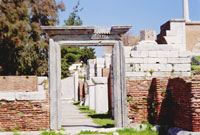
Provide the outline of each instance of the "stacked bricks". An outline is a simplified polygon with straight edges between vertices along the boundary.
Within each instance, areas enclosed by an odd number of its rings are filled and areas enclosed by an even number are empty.
[[[49,129],[50,124],[49,113],[49,93],[48,91],[44,91],[44,88],[40,89],[42,88],[39,86],[44,84],[39,84],[41,82],[37,80],[37,77],[27,76],[29,77],[19,76],[6,76],[6,78],[2,77],[0,78],[7,79],[9,83],[9,85],[13,86],[17,89],[8,89],[7,93],[11,93],[10,94],[19,92],[20,93],[25,96],[18,99],[19,100],[15,99],[10,100],[9,95],[5,95],[5,99],[1,99],[0,102],[0,130],[9,131],[17,130],[26,131],[34,131],[45,130]],[[32,93],[36,93],[38,92],[42,93],[40,94],[46,93],[44,100],[43,98],[39,100],[26,100],[22,98],[29,98],[34,99],[34,94]],[[1,85],[1,88],[7,88],[9,87],[5,87],[6,83],[5,83]],[[0,94],[2,92],[6,94],[4,89],[0,90]],[[30,86],[24,86],[24,84],[28,85]],[[31,93],[33,97],[29,97],[31,96]],[[28,87],[32,86],[32,88]],[[37,84],[38,81],[38,85]]]
[[[144,44],[140,45],[137,45],[135,48],[125,47],[125,60],[126,66],[125,64],[126,76],[127,78],[131,78],[131,80],[143,77],[153,78],[160,77],[167,77],[174,76],[172,77],[179,76],[184,77],[192,75],[191,74],[191,68],[190,61],[191,63],[190,53],[188,52],[181,52],[173,49],[173,47],[169,45],[159,45]]]
[[[12,92],[10,91],[23,92],[30,92],[37,91],[37,77],[35,76],[0,76],[0,91],[5,92],[9,91]]]
[[[148,121],[148,102],[149,92],[152,82],[152,80],[127,80],[127,101],[128,117],[131,123],[140,123],[144,121]]]
[[[200,102],[200,81],[189,81],[188,78],[181,79],[183,78],[155,78],[152,80],[143,80],[145,79],[137,80],[127,80],[127,90],[128,102],[127,106],[128,110],[128,116],[131,122],[140,123],[143,121],[149,121],[150,123],[162,125],[171,125],[179,127],[189,131],[200,132],[200,108],[199,110]]]
[[[6,101],[1,100],[0,103],[0,128],[1,130],[10,131],[14,130],[29,131],[41,131],[42,129],[45,130],[49,129],[49,124],[50,126],[49,119],[49,99],[47,94],[47,100],[43,101]]]
[[[200,132],[200,81],[191,81],[193,82],[189,83],[189,88],[191,89],[190,93],[191,91],[191,100],[190,98],[191,106],[190,104],[191,108],[192,121],[191,126],[192,124],[192,130],[198,132]]]
[[[78,99],[79,101],[83,100],[83,99],[85,96],[85,84],[84,79],[79,79],[78,90],[78,96],[79,94],[78,98],[80,99]]]

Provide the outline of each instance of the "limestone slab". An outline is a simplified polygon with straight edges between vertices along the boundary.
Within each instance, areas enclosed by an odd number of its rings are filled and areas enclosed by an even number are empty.
[[[191,65],[189,64],[174,64],[174,71],[191,71]]]
[[[144,59],[142,58],[126,58],[125,61],[125,63],[144,63]]]
[[[191,59],[189,58],[168,58],[168,63],[172,63],[173,64],[178,63],[183,64],[187,64],[191,62]]]

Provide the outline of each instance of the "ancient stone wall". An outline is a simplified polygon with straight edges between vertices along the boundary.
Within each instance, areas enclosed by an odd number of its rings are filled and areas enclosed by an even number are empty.
[[[22,87],[24,83],[28,85],[26,79],[31,79],[28,81],[32,87],[35,83],[34,88],[37,87],[36,91],[31,90],[33,89],[29,89],[28,90],[29,86],[26,86],[23,92],[18,89],[13,89],[15,90],[14,92],[12,88],[11,90],[13,91],[3,91],[5,90],[0,91],[0,130],[11,131],[16,130],[29,131],[33,131],[45,129],[49,129],[50,122],[49,117],[49,93],[48,88],[46,85],[46,78],[42,78],[30,77],[16,77],[17,79],[13,76],[14,77],[8,78],[11,80],[15,80],[17,81],[9,81],[9,85],[14,86],[19,86],[16,88],[22,88]],[[20,79],[20,83],[15,83],[19,81]],[[7,85],[6,83],[3,85]]]
[[[142,79],[140,80],[127,80],[127,98],[128,102],[127,106],[128,110],[128,117],[131,122],[140,123],[144,121],[149,121],[150,123],[162,125],[171,125],[176,126],[182,128],[186,130],[193,131],[197,132],[200,131],[200,113],[199,109],[200,103],[200,81],[188,81],[191,79],[187,78],[182,79],[180,78],[155,78],[151,80]]]
[[[181,76],[183,77],[192,75],[191,74],[191,64],[190,66],[191,58],[190,53],[186,51],[180,51],[175,49],[170,45],[163,45],[145,44],[141,44],[134,47],[125,47],[125,60],[126,66],[125,64],[126,76],[127,78],[136,79],[142,77],[149,78],[160,77]]]

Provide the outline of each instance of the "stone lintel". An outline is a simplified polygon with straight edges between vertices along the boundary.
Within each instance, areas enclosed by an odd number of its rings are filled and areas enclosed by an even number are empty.
[[[105,77],[92,77],[92,81],[96,84],[107,84],[107,78]]]
[[[108,26],[105,30],[105,27],[88,26],[41,26],[41,27],[44,31],[44,32],[48,33],[49,37],[51,37],[57,35],[91,35],[95,34],[95,31],[98,31],[98,34],[107,35],[119,35],[124,34],[132,27],[128,25],[126,26],[113,26],[109,28]]]

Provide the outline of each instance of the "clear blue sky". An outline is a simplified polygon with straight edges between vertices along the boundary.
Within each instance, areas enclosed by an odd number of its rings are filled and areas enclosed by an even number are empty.
[[[132,29],[130,30],[130,34],[137,35],[141,29],[154,29],[158,34],[160,31],[160,26],[168,20],[171,19],[182,19],[182,0],[80,0],[80,7],[84,8],[83,11],[79,13],[80,16],[83,21],[83,25],[107,26],[118,25],[132,25]],[[200,21],[200,0],[189,0],[190,14],[190,19],[193,21]],[[64,25],[64,20],[66,20],[73,8],[76,4],[78,0],[62,0],[66,7],[66,11],[59,13],[59,17],[60,23],[59,25]]]

